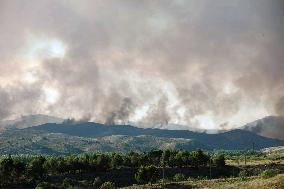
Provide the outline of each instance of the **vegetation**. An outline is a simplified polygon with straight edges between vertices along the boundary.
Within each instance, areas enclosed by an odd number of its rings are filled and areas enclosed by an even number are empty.
[[[101,189],[116,189],[115,185],[111,182],[106,182],[102,184],[100,188]]]
[[[97,189],[101,187],[100,186],[102,185],[102,179],[101,181],[100,177],[96,177],[93,182],[93,188]]]
[[[277,175],[277,171],[273,169],[266,169],[268,170],[264,170],[260,175],[261,177],[266,179],[269,178],[273,177]]]
[[[231,152],[205,152],[201,150],[185,151],[187,150],[160,150],[156,149],[143,153],[131,152],[123,154],[121,153],[97,153],[80,155],[60,156],[0,156],[0,188],[64,188],[90,188],[101,189],[116,188],[126,186],[137,185],[137,189],[142,184],[148,184],[146,188],[156,187],[162,185],[168,185],[170,184],[180,186],[180,182],[188,184],[190,188],[204,184],[206,186],[216,186],[218,188],[216,183],[209,184],[209,180],[213,179],[221,183],[220,188],[234,187],[230,184],[234,183],[239,186],[244,186],[242,183],[250,182],[255,178],[276,182],[277,174],[283,173],[283,164],[282,159],[270,160],[271,162],[258,165],[248,163],[266,157],[264,154],[255,159],[255,154],[251,153],[252,157],[247,156],[247,165],[232,166],[227,163],[231,163],[232,159],[226,159],[229,157],[240,159],[243,155],[237,156],[235,151],[233,156]],[[221,179],[226,177],[225,181]]]
[[[143,153],[130,152],[126,154],[112,153],[103,154],[99,153],[92,154],[64,156],[32,156],[28,157],[24,156],[4,156],[0,158],[0,169],[1,187],[5,187],[13,185],[18,186],[24,185],[27,186],[35,186],[39,188],[45,187],[53,182],[52,187],[62,187],[66,188],[76,186],[87,186],[97,188],[112,188],[114,178],[125,173],[129,174],[129,178],[135,178],[129,183],[124,184],[131,184],[138,183],[142,184],[149,183],[154,183],[161,178],[161,171],[164,169],[195,169],[202,168],[207,169],[211,161],[216,169],[219,167],[225,167],[225,161],[224,156],[218,156],[211,160],[209,155],[200,150],[191,151],[177,150],[151,150],[151,151]],[[99,176],[91,177],[94,179],[80,180],[83,175],[100,175],[104,176],[108,171],[118,175],[111,175],[107,178],[97,177]],[[186,179],[184,175],[176,175],[177,180]],[[123,183],[115,183],[119,185],[123,185]],[[221,171],[220,176],[223,174]]]
[[[174,181],[182,181],[186,179],[185,175],[181,173],[177,173],[174,177]]]
[[[284,141],[262,137],[247,131],[241,130],[234,130],[223,133],[210,134],[188,131],[174,130],[152,129],[146,129],[138,128],[128,125],[107,125],[89,122],[76,123],[67,121],[61,124],[54,124],[52,123],[21,129],[12,128],[0,133],[0,155],[11,154],[54,155],[66,155],[99,152],[103,153],[110,152],[118,152],[127,153],[131,151],[140,152],[149,151],[154,148],[158,148],[162,150],[169,149],[178,149],[191,150],[199,148],[206,150],[221,149],[229,150],[256,149],[256,150],[273,146],[284,146]],[[242,154],[245,151],[238,151]]]
[[[240,180],[236,178],[222,178],[209,180],[207,179],[194,180],[179,182],[171,182],[161,185],[162,184],[157,184],[152,186],[146,185],[148,186],[133,186],[122,188],[125,189],[160,189],[164,188],[175,189],[190,189],[194,188],[199,189],[197,188],[224,189],[276,189],[280,189],[284,188],[284,174],[279,174],[276,176],[271,178],[265,179],[264,179],[260,177],[252,177],[249,179],[245,181]]]
[[[97,138],[73,136],[60,133],[49,133],[44,131],[29,129],[19,129],[17,130],[12,130],[4,132],[0,136],[0,155],[11,154],[13,155],[18,154],[45,155],[54,155],[52,156],[68,155],[98,152],[103,153],[119,152],[123,153],[127,153],[131,151],[140,152],[150,151],[152,149],[164,149],[169,148],[174,149],[175,147],[187,150],[190,150],[203,147],[190,141],[190,139],[178,138],[173,138],[150,136],[143,135],[139,136],[129,136],[119,135],[105,136]]]
[[[247,178],[247,172],[244,170],[243,170],[239,172],[239,176],[240,180],[245,181]]]
[[[138,171],[135,175],[135,179],[136,179],[138,183],[142,184],[149,183],[153,183],[157,181],[159,176],[159,174],[158,170],[155,166],[151,165],[149,166],[141,166],[138,170]]]

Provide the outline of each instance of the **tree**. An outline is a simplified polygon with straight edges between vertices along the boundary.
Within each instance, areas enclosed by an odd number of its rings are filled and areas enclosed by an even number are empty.
[[[9,157],[2,159],[2,161],[0,163],[0,186],[3,185],[9,185],[13,183],[14,184],[18,183],[20,181],[20,177],[24,174],[25,168],[25,164],[19,160],[15,159],[13,159],[10,155]]]
[[[21,161],[16,159],[16,160],[13,161],[13,169],[12,174],[14,182],[13,180],[14,184],[15,182],[18,183],[20,179],[20,177],[24,174],[25,170],[25,163],[24,163]]]
[[[74,180],[73,180],[69,178],[65,178],[62,183],[62,187],[64,188],[68,188],[72,186],[73,184],[74,186]]]
[[[131,162],[130,156],[126,155],[123,157],[123,165],[128,167],[132,167]]]
[[[99,170],[104,171],[109,169],[110,168],[110,164],[111,160],[110,160],[109,156],[108,156],[104,154],[100,154],[97,159],[97,166]]]
[[[216,166],[219,167],[224,167],[225,165],[225,158],[223,154],[219,155],[213,159],[215,160],[213,161]]]
[[[29,163],[28,168],[28,173],[30,177],[34,180],[42,180],[46,175],[46,170],[43,165],[44,165],[44,164],[46,160],[44,157],[40,156],[38,157],[36,157]]]
[[[48,172],[52,174],[56,174],[58,170],[58,161],[56,157],[49,157],[51,158],[47,158],[43,165],[43,168]]]
[[[185,151],[181,150],[180,149],[176,155],[175,160],[176,158],[176,163],[179,167],[186,166],[189,164],[189,153]]]
[[[116,168],[122,165],[123,163],[123,159],[121,155],[116,153],[112,156],[111,162],[112,168]]]
[[[172,153],[169,158],[168,164],[170,167],[174,167],[178,165],[178,162],[176,160],[176,156]]]
[[[163,153],[163,152],[162,150],[158,150],[155,149],[151,150],[151,151],[147,153],[147,157],[150,164],[158,165],[160,163],[160,159]]]
[[[186,179],[185,175],[181,173],[177,173],[176,175],[175,173],[174,180],[178,182],[178,181],[182,181]]]
[[[195,167],[203,166],[207,165],[207,162],[208,164],[210,158],[209,157],[208,155],[204,154],[202,150],[199,149],[199,150],[191,152],[190,156],[191,165]]]
[[[0,163],[0,185],[7,185],[11,184],[13,179],[12,175],[14,164],[13,160],[10,155],[8,158],[4,158]]]
[[[168,165],[169,165],[170,155],[171,157],[171,151],[170,150],[166,150],[164,151],[163,151],[161,159],[161,163],[163,166]]]
[[[131,165],[133,167],[138,167],[140,163],[140,155],[139,154],[134,152],[131,152],[129,153]]]
[[[142,166],[140,167],[135,175],[135,178],[137,182],[142,184],[149,183],[149,182],[152,183],[156,182],[159,177],[159,173],[157,168],[155,166],[151,165],[149,166]]]
[[[101,181],[100,177],[96,177],[93,182],[93,186],[95,189],[99,189],[102,184],[102,179]]]
[[[79,157],[74,156],[73,155],[69,157],[68,157],[66,161],[68,171],[71,172],[76,173],[76,171],[80,171],[79,172],[83,169],[83,167],[80,161]]]

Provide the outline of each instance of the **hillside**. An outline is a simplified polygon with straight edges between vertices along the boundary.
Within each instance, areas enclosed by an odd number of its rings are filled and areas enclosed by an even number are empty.
[[[95,138],[72,136],[60,133],[51,133],[43,131],[28,129],[14,129],[3,133],[0,137],[0,155],[9,154],[19,154],[42,155],[58,155],[79,154],[87,152],[89,153],[94,152],[127,152],[132,151],[141,152],[148,151],[154,148],[159,149],[171,149],[180,148],[190,150],[197,148],[205,148],[203,145],[189,139],[177,138],[168,138],[149,136],[142,135],[140,136],[135,136],[115,135]]]
[[[254,142],[255,149],[259,149],[267,147],[276,146],[280,146],[284,144],[284,141],[263,137],[248,131],[242,130],[234,130],[222,133],[212,134],[194,132],[186,130],[172,130],[154,129],[146,128],[148,129],[139,128],[128,125],[105,125],[97,123],[89,122],[85,123],[71,124],[67,123],[57,124],[46,124],[35,127],[32,129],[48,132],[57,133],[61,133],[73,136],[86,137],[90,137],[94,138],[115,135],[126,135],[131,136],[148,135],[157,137],[172,138],[178,138],[191,139],[196,141],[211,149],[226,149],[230,150],[233,149],[238,150],[251,149]]]
[[[275,146],[284,146],[284,141],[260,136],[248,131],[240,130],[234,130],[217,134],[212,134],[200,133],[184,130],[146,129],[139,128],[128,125],[105,125],[91,122],[81,123],[65,123],[60,124],[50,123],[30,128],[19,130],[9,130],[9,134],[12,138],[17,133],[26,133],[28,137],[34,132],[39,132],[44,135],[58,133],[60,134],[69,140],[79,140],[86,139],[90,140],[97,139],[101,142],[103,137],[112,137],[116,135],[120,135],[132,137],[136,140],[138,140],[140,136],[148,137],[146,141],[149,140],[148,145],[149,149],[160,145],[153,145],[152,139],[158,141],[172,139],[189,139],[196,144],[196,147],[200,147],[208,149],[242,150],[251,149],[254,142],[255,149],[258,149]],[[132,143],[125,142],[127,138],[122,138],[118,143],[122,143],[126,146]],[[132,147],[128,150],[135,149],[137,148]],[[1,135],[6,136],[6,132]],[[64,142],[65,144],[69,144],[69,142]],[[137,141],[137,144],[142,142]]]
[[[233,130],[221,133],[211,134],[196,132],[185,130],[172,130],[144,128],[139,128],[128,125],[107,125],[91,122],[74,122],[66,121],[62,123],[48,123],[36,126],[20,129],[13,127],[5,131],[0,134],[0,154],[55,154],[59,155],[70,154],[78,154],[88,152],[125,152],[134,151],[141,152],[150,150],[154,148],[164,149],[168,148],[175,149],[184,149],[189,150],[199,148],[209,150],[217,149],[230,150],[246,150],[254,148],[259,149],[278,146],[284,146],[284,141],[260,136],[252,132],[244,130]],[[34,120],[34,122],[45,119],[22,119],[25,120]]]

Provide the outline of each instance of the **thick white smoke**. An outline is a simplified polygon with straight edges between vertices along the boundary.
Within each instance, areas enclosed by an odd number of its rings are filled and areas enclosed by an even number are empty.
[[[100,122],[117,122],[124,123],[134,121],[160,123],[163,127],[169,123],[176,123],[205,128],[231,128],[270,114],[283,114],[284,78],[284,48],[283,33],[284,21],[283,0],[269,1],[264,0],[232,1],[223,0],[211,1],[188,0],[170,1],[135,0],[111,1],[90,0],[82,1],[52,0],[40,1],[2,0],[0,6],[0,119],[6,119],[24,114],[38,113],[77,118],[87,117]]]

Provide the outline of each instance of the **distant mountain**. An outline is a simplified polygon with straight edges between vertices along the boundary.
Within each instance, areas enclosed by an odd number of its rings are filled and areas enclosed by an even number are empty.
[[[242,130],[234,130],[222,133],[212,134],[201,133],[185,130],[172,130],[154,129],[146,128],[148,129],[139,128],[128,125],[105,125],[97,123],[89,122],[84,123],[72,124],[67,123],[57,124],[46,124],[31,128],[30,129],[52,133],[60,133],[72,136],[95,138],[115,135],[138,136],[142,135],[158,137],[167,138],[177,138],[190,139],[197,142],[205,147],[209,149],[221,149],[236,150],[251,149],[254,144],[254,149],[259,149],[267,147],[276,146],[280,146],[284,145],[284,141],[275,139],[267,138],[248,131]]]
[[[39,114],[35,114],[33,115],[21,116],[20,118],[13,120],[1,121],[0,124],[0,128],[4,129],[11,128],[26,128],[34,126],[41,125],[47,123],[62,123],[63,121],[63,119],[57,117],[45,115]]]
[[[186,130],[171,130],[152,128],[140,128],[129,125],[107,125],[91,122],[86,122],[70,120],[63,121],[62,119],[43,115],[32,115],[30,116],[24,116],[20,119],[11,121],[5,123],[6,127],[11,128],[0,133],[0,154],[54,154],[58,155],[71,154],[78,154],[86,152],[111,152],[115,151],[122,152],[135,151],[140,152],[147,151],[153,148],[166,149],[185,149],[189,150],[199,148],[209,150],[219,149],[226,150],[238,150],[259,149],[267,148],[271,147],[284,146],[284,140],[275,139],[257,135],[260,131],[255,128],[260,128],[261,133],[267,133],[265,129],[281,128],[281,123],[282,117],[268,117],[246,125],[242,129],[238,129],[220,133],[210,134],[203,132],[197,132]]]
[[[205,146],[193,140],[180,138],[167,138],[141,135],[139,136],[135,136],[115,135],[95,138],[72,136],[60,133],[51,133],[43,131],[30,129],[12,129],[14,130],[9,130],[0,135],[0,154],[18,154],[41,155],[60,155],[77,154],[89,152],[126,152],[133,151],[140,152],[149,151],[154,148],[157,149],[183,149],[190,150],[198,148],[206,149]]]
[[[202,128],[194,127],[190,125],[186,125],[171,123],[166,124],[168,125],[151,124],[142,122],[129,122],[129,125],[131,125],[135,127],[142,128],[155,128],[159,129],[176,130],[187,130],[195,132],[199,132],[203,133],[204,132],[212,134],[222,132],[226,131],[225,130],[211,129],[206,129]]]
[[[242,127],[240,128],[242,129],[253,132],[254,133],[262,136],[284,140],[284,116],[269,116],[262,119],[257,120],[253,122],[249,123]]]

